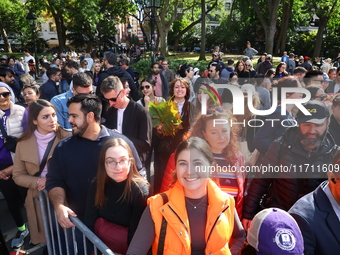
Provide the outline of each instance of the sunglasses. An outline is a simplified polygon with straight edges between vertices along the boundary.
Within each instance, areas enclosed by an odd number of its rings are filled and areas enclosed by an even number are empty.
[[[223,111],[223,109],[219,107],[212,109],[208,109],[207,112],[208,115],[213,114],[215,112],[217,112],[222,113]]]
[[[319,98],[323,101],[325,101],[327,97],[327,95],[324,95],[320,96],[316,96],[313,98]]]
[[[118,97],[119,97],[120,94],[122,90],[118,93],[117,97],[108,99],[105,100],[108,101],[116,102]]]
[[[11,92],[2,92],[1,94],[0,92],[0,96],[4,97],[5,98],[9,97],[10,93]]]
[[[248,64],[244,65],[248,67],[250,66],[252,66]]]
[[[147,86],[140,86],[140,88],[143,92],[144,89],[150,89],[150,85],[145,85]]]

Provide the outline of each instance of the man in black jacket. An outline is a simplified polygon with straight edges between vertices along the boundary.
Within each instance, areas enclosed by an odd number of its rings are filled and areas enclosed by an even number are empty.
[[[109,101],[110,106],[104,115],[106,121],[104,125],[108,128],[116,130],[130,139],[135,146],[142,162],[144,163],[151,148],[152,124],[151,117],[147,110],[141,105],[129,99],[126,95],[126,91],[123,86],[118,77],[111,76],[105,79],[102,83],[101,91],[105,99]]]
[[[101,84],[106,77],[110,76],[116,76],[123,79],[129,83],[130,93],[130,97],[135,101],[139,100],[138,92],[133,80],[130,74],[121,67],[116,65],[117,63],[117,58],[115,54],[109,51],[104,53],[104,59],[103,57],[105,67],[107,68],[106,70],[100,73],[99,78],[98,85],[96,90],[96,94],[99,98],[104,99],[103,95],[101,92]]]
[[[327,178],[326,172],[322,170],[327,168],[338,148],[328,130],[329,120],[330,115],[328,109],[322,102],[315,100],[311,100],[303,105],[312,115],[305,115],[300,110],[297,115],[297,121],[300,127],[291,127],[286,130],[283,136],[274,141],[263,158],[260,169],[262,173],[257,173],[250,185],[247,196],[245,198],[243,209],[243,226],[247,230],[253,217],[257,213],[259,205],[263,207],[277,207],[287,211],[301,197],[317,188],[319,184]]]

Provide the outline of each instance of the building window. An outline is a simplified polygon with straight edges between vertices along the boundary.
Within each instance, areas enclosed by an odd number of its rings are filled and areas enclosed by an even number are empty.
[[[231,4],[232,3],[228,2],[225,4],[225,8],[228,10],[232,9],[231,8]]]
[[[56,31],[56,27],[54,23],[50,22],[49,25],[49,31],[51,32],[55,32]]]

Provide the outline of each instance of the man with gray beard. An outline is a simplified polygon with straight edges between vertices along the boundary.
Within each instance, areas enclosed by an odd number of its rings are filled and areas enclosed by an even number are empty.
[[[272,143],[261,162],[261,173],[257,173],[250,185],[247,196],[245,197],[243,209],[243,217],[242,224],[247,231],[252,219],[258,211],[259,205],[263,208],[276,207],[288,211],[298,199],[317,188],[320,183],[327,179],[327,170],[332,159],[338,148],[328,130],[330,119],[330,114],[328,109],[322,102],[315,100],[309,100],[304,106],[311,115],[306,115],[300,110],[297,114],[297,122],[300,126],[288,128],[283,135]],[[279,168],[279,172],[274,170]]]

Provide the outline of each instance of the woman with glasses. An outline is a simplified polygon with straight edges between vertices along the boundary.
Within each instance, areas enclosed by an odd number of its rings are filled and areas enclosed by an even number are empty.
[[[156,84],[154,79],[150,78],[146,78],[141,81],[141,85],[139,87],[143,95],[142,98],[136,102],[144,106],[147,111],[149,108],[149,104],[150,102],[154,104],[157,103],[165,102],[165,100],[163,97],[159,97],[155,96],[155,88]]]
[[[323,102],[325,102],[327,98],[327,94],[324,91],[321,85],[310,85],[305,88],[309,91],[310,91],[311,95],[311,99],[314,99]]]
[[[83,72],[87,71],[88,62],[86,60],[82,60],[80,63],[80,65],[79,72]]]
[[[278,79],[288,76],[288,74],[286,70],[287,65],[286,64],[285,62],[280,62],[277,67],[275,73],[274,79]]]
[[[245,233],[235,210],[235,203],[233,197],[223,192],[210,178],[210,171],[206,168],[217,167],[207,141],[197,137],[191,137],[178,145],[175,155],[175,171],[173,177],[173,184],[171,188],[164,193],[156,195],[148,199],[148,205],[143,214],[135,234],[126,255],[146,255],[151,247],[152,254],[176,255],[195,254],[224,254],[226,255],[237,254],[243,245]]]
[[[126,142],[120,138],[115,138],[107,141],[101,150],[99,161],[97,176],[91,185],[88,196],[84,223],[116,254],[126,254],[127,248],[137,228],[141,216],[146,206],[146,202],[149,192],[149,186],[146,180],[139,174],[130,148]]]
[[[24,134],[19,138],[15,156],[13,174],[13,178],[17,185],[28,188],[28,190],[25,202],[31,237],[31,243],[36,244],[46,242],[44,234],[44,230],[40,208],[38,198],[38,191],[45,189],[46,177],[48,169],[48,162],[52,156],[53,152],[59,141],[71,135],[71,133],[63,129],[58,125],[55,107],[50,102],[40,99],[31,103],[28,118],[28,128]]]
[[[253,65],[251,60],[246,60],[245,63],[245,67],[244,72],[241,72],[242,77],[241,75],[239,78],[241,78],[242,82],[242,84],[249,83],[251,83],[251,79],[256,75],[256,71],[253,69]]]
[[[0,139],[0,189],[7,203],[9,212],[10,212],[16,224],[18,231],[11,244],[12,247],[19,247],[24,243],[24,239],[28,234],[29,232],[24,219],[22,212],[24,209],[24,200],[26,191],[15,184],[12,177],[15,146],[9,146],[12,139],[12,145],[15,144],[14,138],[10,139],[5,135],[17,138],[26,130],[27,124],[27,112],[24,107],[14,104],[15,100],[14,94],[11,88],[4,83],[0,82],[0,122],[1,120],[0,128],[1,132]]]

